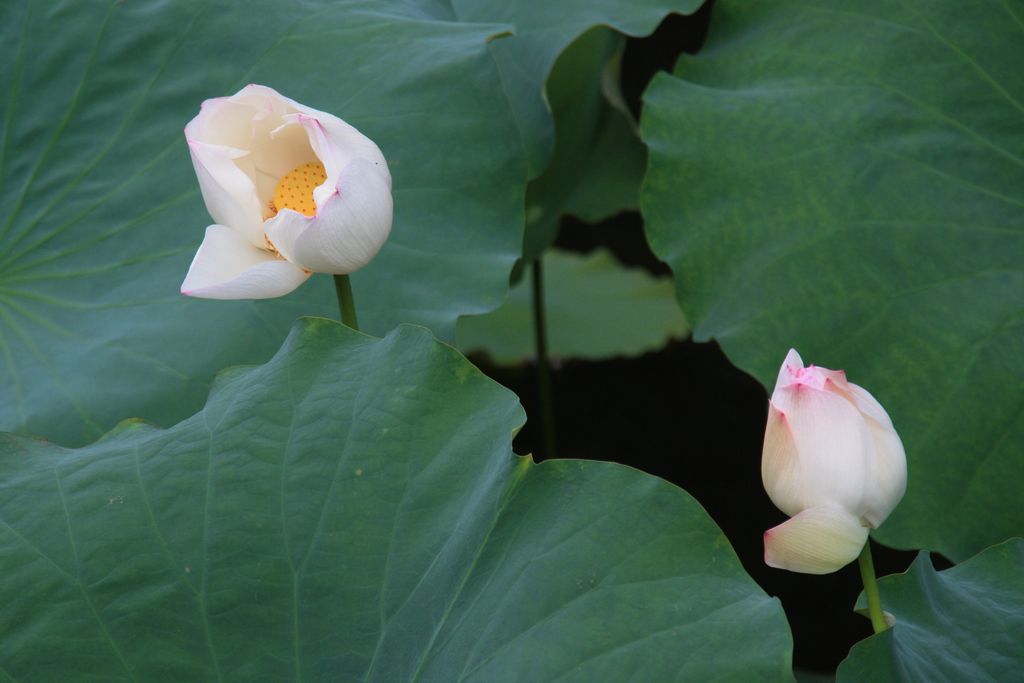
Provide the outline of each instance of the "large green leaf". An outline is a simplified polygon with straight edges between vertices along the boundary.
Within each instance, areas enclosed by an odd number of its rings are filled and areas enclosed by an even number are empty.
[[[677,305],[672,280],[656,278],[645,271],[623,267],[609,251],[601,249],[585,256],[551,249],[542,255],[549,356],[557,358],[582,358],[597,360],[622,355],[637,355],[660,348],[673,338],[687,335],[687,325]],[[508,301],[500,308],[488,314],[461,318],[457,325],[457,343],[465,351],[484,351],[497,363],[515,363],[535,356],[533,328],[532,287],[528,277],[511,289]]]
[[[1024,2],[974,2],[965,21],[963,3],[947,0],[920,3],[868,0],[847,11],[823,0],[766,3],[724,0],[716,4],[708,43],[698,56],[682,58],[674,75],[657,76],[647,92],[641,133],[649,147],[649,165],[641,200],[652,249],[674,268],[681,305],[699,340],[716,338],[732,360],[770,386],[787,349],[794,345],[809,362],[844,369],[887,406],[910,456],[908,495],[877,535],[890,546],[934,548],[957,560],[1024,531],[1019,485],[1024,478],[1024,149]]]
[[[69,446],[93,439],[127,416],[138,415],[168,426],[199,408],[214,372],[232,363],[266,361],[299,314],[335,314],[330,278],[318,275],[292,296],[267,302],[207,302],[182,298],[177,290],[208,222],[181,132],[204,98],[230,94],[249,81],[265,83],[304,103],[340,115],[380,143],[394,176],[395,226],[390,240],[376,261],[353,277],[360,322],[371,331],[384,332],[403,320],[429,325],[441,338],[453,338],[456,317],[497,308],[507,291],[509,273],[521,247],[526,169],[515,127],[487,41],[510,27],[456,22],[448,10],[428,0],[408,3],[256,0],[252,2],[5,2],[0,5],[0,75],[3,130],[0,178],[0,384],[6,392],[0,406],[0,427],[43,434]]]
[[[609,27],[621,33],[636,36],[649,34],[670,13],[692,14],[703,4],[703,0],[565,0],[554,2],[547,0],[451,0],[461,20],[507,23],[515,27],[515,37],[492,43],[491,48],[500,69],[504,88],[522,134],[531,178],[535,178],[545,169],[554,146],[555,130],[550,110],[543,96],[545,83],[560,53],[578,37],[595,26]]]
[[[511,438],[524,419],[516,398],[422,328],[402,326],[381,340],[367,337],[326,319],[306,319],[297,324],[281,351],[267,365],[222,373],[204,410],[167,431],[132,422],[90,446],[73,451],[15,435],[0,438],[0,601],[0,667],[13,680],[200,680],[454,681],[787,680],[790,640],[781,606],[748,578],[722,533],[691,496],[661,480],[617,464],[564,460],[536,465],[511,453]]]
[[[854,646],[838,670],[838,683],[868,682],[875,683],[927,681],[931,683],[973,681],[1020,681],[1024,662],[1024,541],[1016,539],[988,549],[963,564],[936,573],[927,554],[922,552],[907,573],[881,579],[880,588],[884,609],[896,618],[895,626]],[[860,607],[866,606],[862,595]]]

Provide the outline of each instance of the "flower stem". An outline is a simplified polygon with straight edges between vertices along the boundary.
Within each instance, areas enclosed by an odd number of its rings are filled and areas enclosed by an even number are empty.
[[[873,629],[876,634],[888,629],[883,613],[870,550],[870,540],[868,540],[861,551],[858,561],[868,603],[868,610]]]
[[[541,422],[544,452],[544,457],[555,457],[556,443],[553,396],[550,365],[547,350],[547,335],[545,315],[542,262],[540,257],[532,263],[533,307],[535,343],[541,411]]]
[[[359,330],[350,279],[348,274],[333,275],[338,300],[342,323],[355,330]]]

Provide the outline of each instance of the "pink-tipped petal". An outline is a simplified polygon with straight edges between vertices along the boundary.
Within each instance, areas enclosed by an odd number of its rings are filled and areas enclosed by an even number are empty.
[[[856,559],[868,538],[868,529],[861,525],[857,517],[838,506],[821,506],[808,509],[764,533],[765,561],[771,567],[809,574],[825,574],[834,572]]]
[[[775,390],[785,387],[792,383],[798,372],[804,368],[802,358],[796,350],[791,348],[788,352],[778,374]]]
[[[393,207],[389,181],[374,163],[365,159],[355,159],[342,170],[335,194],[329,196],[323,204],[319,202],[316,216],[307,217],[290,210],[284,210],[265,224],[266,233],[282,256],[308,270],[338,274],[352,273],[366,265],[379,251],[387,239],[391,228]]]
[[[843,370],[832,370],[825,368],[818,368],[823,379],[824,389],[843,394],[849,392],[850,385]]]
[[[207,228],[204,239],[195,256],[181,288],[182,293],[193,297],[224,300],[272,298],[288,294],[304,282],[311,275],[296,266],[252,245],[230,228],[222,225],[212,225]]]
[[[332,165],[340,171],[355,159],[363,159],[372,163],[384,178],[390,190],[391,177],[384,155],[376,144],[352,125],[329,113],[314,109],[298,102],[285,98],[300,114],[300,120],[306,128],[309,135],[309,142],[327,169],[330,181]]]
[[[375,143],[352,126],[330,114],[313,109],[289,99],[290,104],[297,109],[298,113],[287,118],[300,124],[305,129],[308,144],[324,167],[327,176],[324,182],[314,190],[314,200],[318,207],[324,207],[342,182],[342,175],[353,162],[370,163],[378,176],[385,182],[389,192],[392,186],[390,172],[382,153]]]

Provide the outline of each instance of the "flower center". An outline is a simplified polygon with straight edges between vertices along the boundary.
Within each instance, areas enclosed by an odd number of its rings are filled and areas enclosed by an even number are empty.
[[[305,164],[290,171],[282,177],[275,189],[271,206],[273,214],[285,208],[291,209],[307,216],[312,216],[316,214],[316,207],[313,195],[313,190],[326,179],[327,175],[323,164],[317,161]]]

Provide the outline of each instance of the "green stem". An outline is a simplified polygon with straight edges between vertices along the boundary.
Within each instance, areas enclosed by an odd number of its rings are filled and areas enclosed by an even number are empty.
[[[355,330],[359,330],[349,274],[333,275],[342,323]]]
[[[870,540],[867,541],[861,551],[858,561],[868,603],[869,616],[875,633],[880,633],[888,628],[882,609],[870,548]]]
[[[547,349],[547,335],[545,314],[542,263],[540,257],[532,263],[533,305],[535,346],[537,359],[538,381],[541,410],[541,424],[545,457],[554,457],[556,449],[554,410],[551,373]]]

